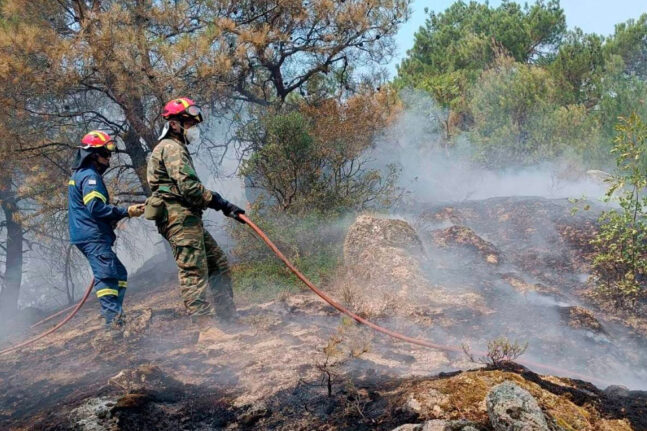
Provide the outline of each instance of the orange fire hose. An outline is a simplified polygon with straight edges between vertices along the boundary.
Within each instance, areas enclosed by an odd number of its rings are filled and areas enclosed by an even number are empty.
[[[32,330],[33,329],[40,325],[45,323],[75,308],[78,303],[70,306],[51,315],[31,325]]]
[[[410,337],[395,331],[390,330],[374,323],[352,312],[334,300],[318,288],[303,275],[283,254],[273,243],[261,229],[256,225],[244,214],[239,214],[238,217],[248,225],[304,284],[317,295],[326,302],[340,312],[350,317],[359,323],[369,327],[376,331],[397,339],[408,343],[438,350],[461,353],[464,352],[462,348],[456,346],[437,344],[426,340]],[[601,383],[607,385],[615,384],[596,377],[583,374],[558,367],[527,360],[517,360],[516,362],[530,368],[537,368],[563,375],[570,375],[588,381]],[[486,356],[485,352],[474,352],[475,355]]]
[[[4,349],[0,351],[0,356],[10,352],[21,348],[31,344],[39,340],[56,331],[71,319],[73,318],[75,314],[79,311],[88,298],[94,286],[94,278],[88,286],[84,295],[72,312],[68,315],[60,322],[52,328],[26,341],[21,343]],[[51,316],[47,320],[54,317],[55,316]]]

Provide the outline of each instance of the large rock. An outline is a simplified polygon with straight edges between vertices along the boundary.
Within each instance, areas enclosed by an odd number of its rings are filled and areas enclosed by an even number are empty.
[[[456,293],[430,283],[422,269],[422,265],[427,263],[421,242],[414,229],[403,220],[378,218],[362,214],[349,229],[344,246],[344,260],[346,271],[336,282],[345,302],[352,307],[354,311],[366,317],[375,317],[389,315],[403,315],[412,316],[419,315],[421,311],[432,314],[443,313],[452,308],[469,308],[479,313],[489,313],[482,297],[474,293]]]
[[[451,420],[451,421],[439,419],[432,420],[429,420],[421,424],[404,424],[392,430],[393,431],[478,431],[477,424],[464,420]]]
[[[509,381],[506,381],[492,388],[486,397],[486,404],[487,412],[493,427],[496,431],[550,431],[543,412],[536,401],[528,391]]]
[[[420,255],[424,253],[422,243],[415,231],[405,220],[379,218],[367,215],[360,215],[349,229],[346,236],[344,244],[344,263],[347,265],[356,265],[362,261],[361,255],[364,251],[379,247],[391,247],[401,249],[412,255]]]

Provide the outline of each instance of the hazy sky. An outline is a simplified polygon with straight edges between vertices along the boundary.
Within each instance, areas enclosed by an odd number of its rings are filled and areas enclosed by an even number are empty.
[[[643,13],[647,13],[647,0],[562,0],[561,5],[565,12],[568,28],[579,27],[589,33],[593,32],[604,35],[613,33],[615,24],[631,18],[637,18]],[[396,37],[396,41],[398,48],[398,54],[389,67],[390,73],[395,74],[395,65],[399,63],[409,49],[413,46],[414,34],[424,23],[426,18],[424,11],[425,7],[436,12],[442,12],[454,2],[454,0],[414,0],[412,7],[413,12],[409,21],[402,26]],[[499,0],[490,0],[490,5],[497,6],[502,2]]]

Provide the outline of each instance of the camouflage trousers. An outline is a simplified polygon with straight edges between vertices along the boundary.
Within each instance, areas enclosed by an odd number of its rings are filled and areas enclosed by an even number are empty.
[[[200,214],[195,213],[180,204],[165,202],[166,209],[165,216],[157,222],[158,231],[166,238],[170,245],[178,267],[179,283],[183,301],[190,315],[217,315],[224,318],[231,317],[235,312],[231,279],[225,254],[214,239],[204,228]],[[207,295],[212,296],[213,306]]]

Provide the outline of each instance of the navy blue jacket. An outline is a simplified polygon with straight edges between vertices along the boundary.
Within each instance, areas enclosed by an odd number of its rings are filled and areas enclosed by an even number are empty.
[[[113,228],[117,221],[128,216],[127,208],[122,208],[109,204],[109,195],[101,175],[92,167],[84,166],[74,171],[68,183],[68,210],[70,243],[75,244],[94,242],[113,244],[116,238]]]

